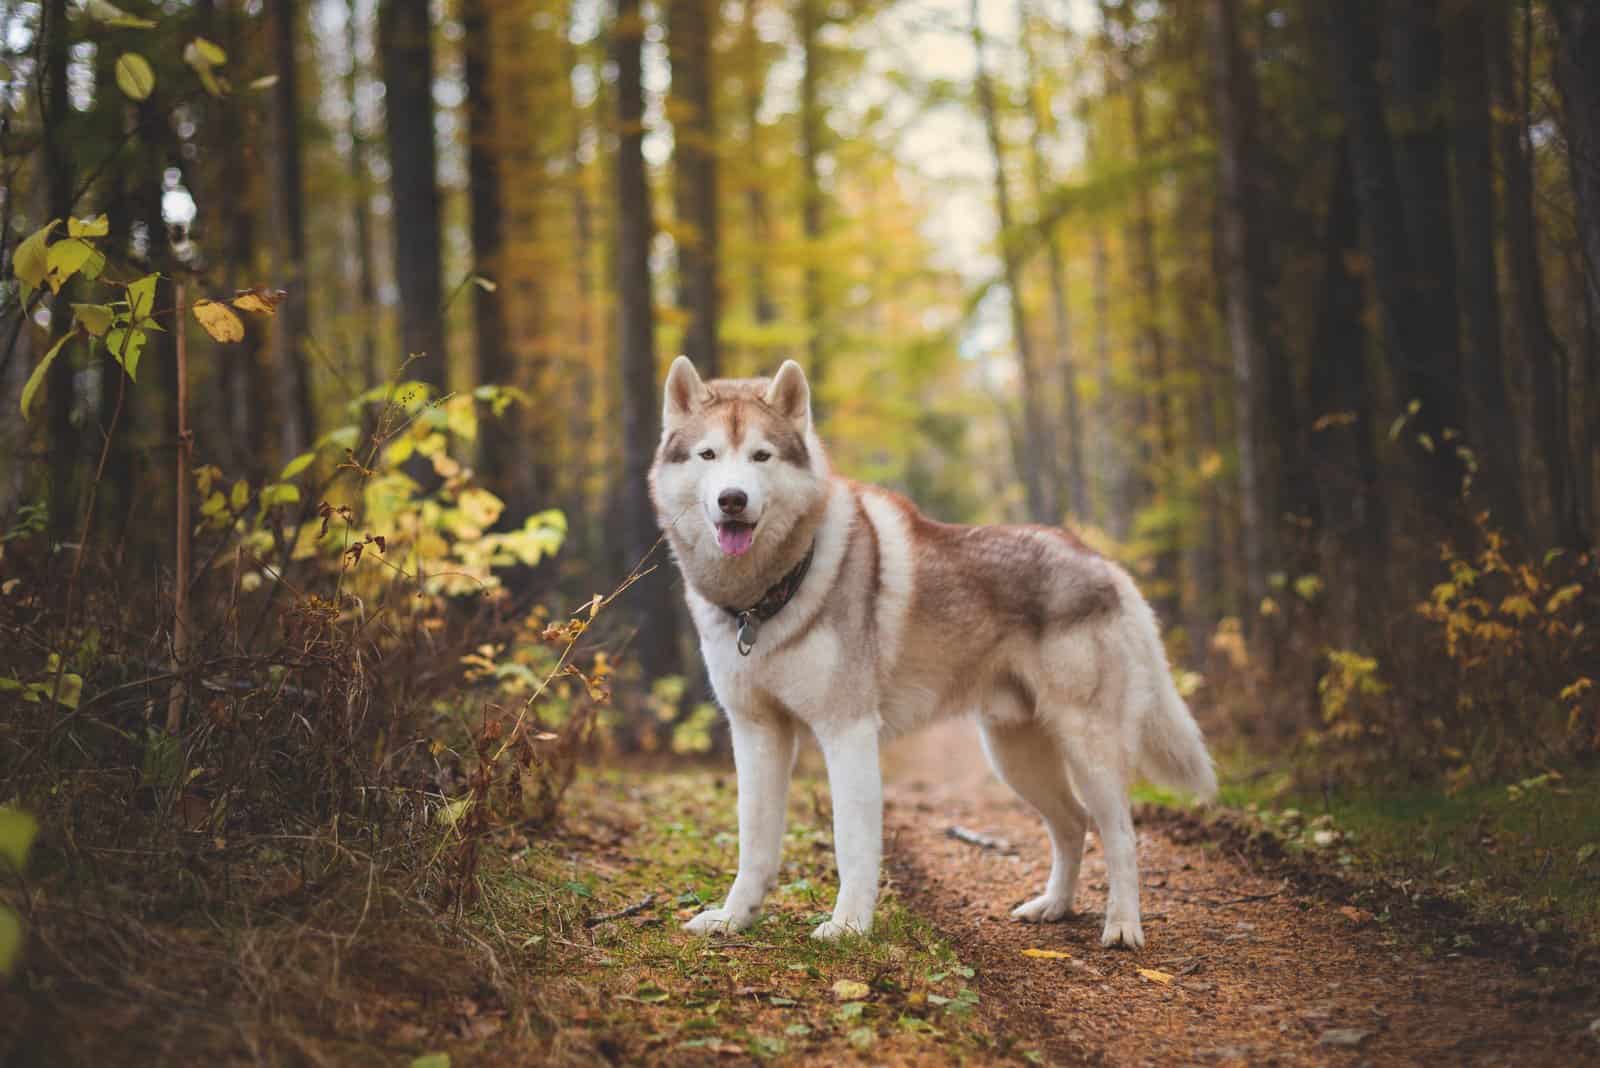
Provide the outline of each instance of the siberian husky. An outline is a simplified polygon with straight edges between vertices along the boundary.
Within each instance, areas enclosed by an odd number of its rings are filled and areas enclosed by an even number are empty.
[[[651,498],[678,564],[715,693],[729,720],[737,771],[739,864],[728,898],[687,923],[693,933],[733,932],[751,924],[778,877],[789,781],[802,725],[813,732],[826,762],[832,796],[839,890],[832,916],[812,933],[821,940],[870,931],[876,903],[883,840],[879,738],[946,716],[974,713],[994,772],[1042,815],[1052,846],[1052,869],[1044,891],[1012,913],[1028,923],[1060,920],[1072,907],[1089,819],[1098,827],[1108,868],[1110,889],[1101,944],[1142,947],[1136,843],[1126,791],[1134,774],[1208,798],[1217,790],[1214,770],[1199,729],[1173,684],[1154,615],[1127,573],[1059,529],[1040,526],[957,526],[929,520],[899,495],[833,474],[813,425],[808,381],[798,364],[787,360],[772,379],[703,381],[687,358],[677,358],[666,380],[662,439],[650,475]]]

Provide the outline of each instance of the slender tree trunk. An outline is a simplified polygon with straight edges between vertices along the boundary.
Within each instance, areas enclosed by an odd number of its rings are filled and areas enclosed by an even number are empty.
[[[637,584],[633,596],[641,626],[634,647],[647,680],[680,671],[675,617],[667,579],[669,566],[663,555],[650,556],[659,539],[646,479],[659,435],[659,395],[654,344],[654,306],[649,254],[653,231],[649,186],[642,149],[644,126],[641,48],[645,27],[639,0],[616,0],[612,48],[618,74],[616,84],[618,114],[616,171],[616,288],[619,306],[618,336],[623,454],[622,513],[624,550],[630,564],[657,565],[656,571]]]
[[[1418,494],[1426,517],[1449,527],[1458,526],[1462,465],[1454,449],[1445,447],[1444,429],[1460,427],[1456,388],[1450,369],[1456,361],[1454,345],[1441,348],[1442,316],[1424,307],[1427,298],[1418,287],[1418,274],[1393,146],[1385,116],[1385,104],[1377,79],[1377,36],[1373,0],[1352,0],[1350,4],[1324,11],[1324,25],[1335,48],[1335,86],[1349,131],[1353,167],[1374,286],[1378,294],[1387,356],[1403,403],[1414,399],[1421,405],[1402,435],[1414,461]],[[1448,199],[1438,209],[1448,211]]]
[[[1564,398],[1566,352],[1551,323],[1546,302],[1544,272],[1539,253],[1539,227],[1535,211],[1528,98],[1518,87],[1517,67],[1512,58],[1513,33],[1502,8],[1492,5],[1487,39],[1491,74],[1493,79],[1503,185],[1504,234],[1515,332],[1532,385],[1534,442],[1552,523],[1544,536],[1555,544],[1575,549],[1583,546],[1569,449],[1567,408]],[[1523,42],[1531,48],[1531,26],[1526,27]]]
[[[721,377],[718,334],[720,302],[718,276],[720,249],[718,222],[717,169],[712,41],[716,25],[716,0],[670,0],[668,38],[672,72],[671,90],[675,148],[673,178],[675,212],[678,224],[678,306],[688,315],[682,349],[706,377]]]
[[[296,0],[267,0],[278,80],[273,89],[274,170],[272,196],[277,236],[277,283],[289,292],[273,327],[272,342],[281,458],[286,460],[305,450],[316,433],[305,345],[309,335],[311,292],[303,194],[295,44],[298,32]]]
[[[772,229],[769,204],[765,186],[763,139],[759,111],[765,91],[765,68],[756,21],[757,0],[745,0],[741,47],[745,58],[743,94],[745,103],[746,153],[754,176],[745,186],[745,207],[755,253],[749,265],[752,318],[758,325],[770,324],[778,318],[766,269],[766,250],[770,245]]]
[[[1556,73],[1562,99],[1584,272],[1585,326],[1580,334],[1587,359],[1581,361],[1591,398],[1597,389],[1593,384],[1594,368],[1600,364],[1600,61],[1600,4],[1593,0],[1556,0],[1551,5],[1560,31]],[[1591,403],[1583,403],[1584,418],[1580,426],[1584,446],[1576,467],[1583,479],[1575,479],[1564,523],[1571,525],[1574,543],[1583,544],[1593,535],[1585,524],[1594,522],[1595,516],[1585,514],[1584,504],[1593,492],[1592,479],[1595,412]]]
[[[62,221],[62,230],[73,206],[72,114],[67,93],[68,29],[66,0],[45,0],[42,15],[43,59],[41,103],[47,208],[49,218]],[[73,537],[78,504],[76,482],[78,439],[70,420],[75,390],[73,352],[63,350],[46,374],[47,426],[50,450],[50,481],[49,512],[51,540],[59,544]],[[51,302],[51,345],[64,336],[72,320],[69,288],[64,288]]]
[[[1116,539],[1125,540],[1131,527],[1131,511],[1126,505],[1125,485],[1129,477],[1129,464],[1124,443],[1127,428],[1119,425],[1122,421],[1113,378],[1110,312],[1110,258],[1104,229],[1097,226],[1091,232],[1092,300],[1094,317],[1095,361],[1099,407],[1096,419],[1100,458],[1099,467],[1100,498],[1096,513],[1096,521],[1104,524]]]
[[[1054,453],[1042,412],[1042,388],[1029,334],[1023,300],[1021,258],[1016,245],[997,100],[986,62],[984,41],[978,20],[978,0],[971,0],[970,29],[976,55],[976,92],[985,124],[992,163],[994,193],[1004,274],[1010,299],[1011,324],[1018,359],[1023,427],[1023,447],[1019,475],[1023,483],[1029,520],[1052,525],[1061,519],[1052,496],[1056,485]]]
[[[461,14],[468,117],[468,173],[473,271],[491,286],[473,285],[473,311],[477,383],[515,385],[515,359],[508,345],[502,308],[503,256],[503,207],[496,137],[498,100],[492,80],[492,42],[495,25],[491,0],[462,0]],[[481,430],[480,467],[489,486],[507,501],[505,520],[512,527],[519,526],[544,488],[528,486],[524,476],[529,467],[519,449],[518,406],[485,420]]]
[[[1044,239],[1049,278],[1057,368],[1062,383],[1062,418],[1067,436],[1065,484],[1059,487],[1060,494],[1071,515],[1081,522],[1089,518],[1090,510],[1085,469],[1083,428],[1064,261],[1056,227],[1051,225]],[[1037,56],[1031,42],[1028,0],[1018,0],[1019,32],[1024,50],[1029,91],[1029,148],[1032,191],[1035,203],[1043,205],[1047,184],[1043,138],[1048,119],[1041,105]]]
[[[1347,143],[1341,142],[1332,181],[1324,233],[1323,271],[1310,375],[1312,480],[1318,490],[1318,546],[1336,640],[1342,645],[1356,645],[1382,605],[1381,591],[1387,554],[1386,519],[1379,487],[1371,395],[1366,365],[1365,297],[1360,279],[1350,271],[1359,249],[1360,213]]]
[[[400,299],[400,340],[405,356],[424,355],[406,374],[442,391],[448,388],[449,366],[444,337],[440,197],[438,186],[432,89],[433,58],[428,0],[381,0],[379,23],[385,94],[386,128],[390,160],[395,269]]]
[[[1497,525],[1521,539],[1529,532],[1522,500],[1521,429],[1513,412],[1503,363],[1501,314],[1498,283],[1491,133],[1492,119],[1486,39],[1485,4],[1499,4],[1503,0],[1473,0],[1456,8],[1448,22],[1448,54],[1453,105],[1453,169],[1460,254],[1460,293],[1466,331],[1467,418],[1473,430],[1471,442]]]
[[[821,0],[798,0],[799,41],[804,63],[800,91],[800,119],[802,178],[802,229],[805,242],[803,277],[803,305],[808,334],[807,352],[814,410],[819,420],[827,409],[820,398],[827,385],[829,345],[825,331],[821,269],[820,264],[824,205],[819,172],[819,158],[823,148],[822,114],[818,97],[822,60],[820,43],[818,39]]]
[[[377,289],[374,269],[369,170],[366,136],[362,126],[359,102],[362,73],[358,27],[358,5],[356,0],[347,0],[347,47],[350,59],[350,66],[345,85],[349,117],[350,153],[348,163],[352,194],[352,211],[351,215],[358,325],[357,330],[363,387],[372,388],[378,384],[380,374],[377,350]]]
[[[1264,222],[1260,216],[1261,174],[1256,128],[1258,104],[1251,58],[1242,50],[1237,31],[1238,14],[1236,0],[1209,0],[1207,11],[1219,138],[1220,250],[1225,282],[1226,326],[1232,354],[1235,435],[1241,515],[1240,531],[1246,590],[1250,605],[1259,605],[1267,593],[1267,573],[1276,561],[1277,512],[1264,466],[1265,379],[1267,362],[1283,358],[1272,346]]]
[[[1177,468],[1177,443],[1163,319],[1164,298],[1157,255],[1155,207],[1149,182],[1141,181],[1135,195],[1135,214],[1132,251],[1137,260],[1136,272],[1142,299],[1140,335],[1140,348],[1153,388],[1153,409],[1156,435],[1156,447],[1151,482],[1160,497],[1170,504],[1175,496],[1174,480]],[[1180,553],[1176,526],[1162,532],[1155,554],[1155,577],[1157,586],[1152,601],[1164,619],[1175,619],[1180,595]],[[1130,109],[1130,131],[1135,162],[1141,162],[1149,155],[1143,86],[1136,80],[1127,85]]]

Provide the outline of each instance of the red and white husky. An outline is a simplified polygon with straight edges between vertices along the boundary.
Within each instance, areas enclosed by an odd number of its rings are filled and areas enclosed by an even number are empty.
[[[1057,921],[1071,911],[1089,819],[1100,833],[1110,877],[1102,944],[1142,947],[1136,843],[1126,791],[1135,774],[1206,797],[1216,792],[1215,773],[1199,729],[1173,685],[1154,615],[1126,572],[1061,530],[1040,526],[956,526],[927,519],[904,497],[834,475],[813,426],[808,382],[798,364],[786,361],[773,379],[706,381],[680,356],[666,381],[663,437],[650,476],[652,499],[682,573],[712,684],[731,726],[738,784],[739,868],[726,900],[687,923],[694,932],[736,931],[752,923],[778,876],[789,780],[801,727],[809,728],[819,743],[830,776],[840,888],[831,918],[813,932],[824,940],[871,929],[878,889],[883,835],[879,737],[948,716],[975,714],[994,771],[1043,816],[1052,846],[1052,871],[1043,892],[1013,912],[1025,922]]]

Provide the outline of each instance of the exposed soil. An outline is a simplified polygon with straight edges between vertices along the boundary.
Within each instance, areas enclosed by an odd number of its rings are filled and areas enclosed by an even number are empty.
[[[1195,821],[1152,813],[1140,821],[1139,844],[1147,947],[1137,954],[1098,945],[1106,891],[1104,858],[1091,831],[1074,915],[1058,925],[1024,925],[1009,918],[1009,909],[1042,889],[1049,867],[1048,841],[1034,813],[988,774],[970,724],[950,724],[891,747],[886,832],[889,871],[901,896],[977,966],[983,1007],[996,1031],[1044,1051],[1052,1063],[1125,1065],[1218,1064],[1341,1065],[1600,1065],[1600,1036],[1589,1028],[1600,1016],[1600,976],[1573,956],[1551,964],[1507,938],[1495,944],[1423,909],[1396,909],[1385,922],[1341,895],[1339,879],[1308,878],[1289,860],[1242,848],[1239,835],[1197,835]],[[953,824],[1013,845],[1015,853],[968,844],[946,834]],[[1069,953],[1064,959],[1025,956],[1025,948]]]

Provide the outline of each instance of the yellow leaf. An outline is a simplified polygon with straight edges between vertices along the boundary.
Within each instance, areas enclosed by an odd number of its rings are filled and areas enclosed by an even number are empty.
[[[1513,616],[1520,621],[1535,613],[1536,609],[1533,603],[1528,597],[1518,594],[1505,597],[1499,607],[1501,613]]]
[[[130,52],[122,55],[117,59],[114,70],[116,83],[121,90],[130,100],[141,102],[149,98],[155,87],[155,74],[149,62],[141,54]]]
[[[49,367],[57,357],[66,343],[74,336],[74,331],[62,335],[47,352],[25,383],[20,399],[20,407],[24,419],[29,418],[34,398],[45,382]]]
[[[1546,609],[1547,613],[1555,613],[1576,598],[1582,593],[1582,586],[1578,584],[1571,584],[1560,589],[1550,597]]]
[[[109,232],[109,221],[105,213],[88,219],[68,218],[68,233],[70,237],[94,237],[107,236]]]
[[[229,343],[242,341],[245,335],[243,324],[236,314],[224,304],[202,298],[194,302],[191,309],[195,318],[212,338],[220,342]]]
[[[50,234],[59,224],[59,220],[54,220],[24,239],[16,248],[13,254],[13,269],[17,278],[30,290],[36,288],[43,283],[49,270],[48,253],[48,239]]]
[[[1039,959],[1068,959],[1072,957],[1070,953],[1054,950],[1034,948],[1028,948],[1021,951],[1023,956]]]
[[[856,1001],[866,998],[870,992],[870,988],[865,983],[853,980],[841,979],[833,983],[832,990],[836,998],[841,1001]]]
[[[1592,680],[1587,677],[1581,677],[1561,690],[1558,698],[1563,701],[1575,700],[1590,690],[1593,685]]]
[[[251,290],[238,292],[232,302],[233,306],[243,311],[268,315],[273,315],[285,295],[283,291],[270,290],[264,287],[258,287]]]
[[[1174,978],[1171,974],[1153,969],[1139,968],[1138,973],[1143,977],[1151,981],[1164,985],[1170,985]]]

